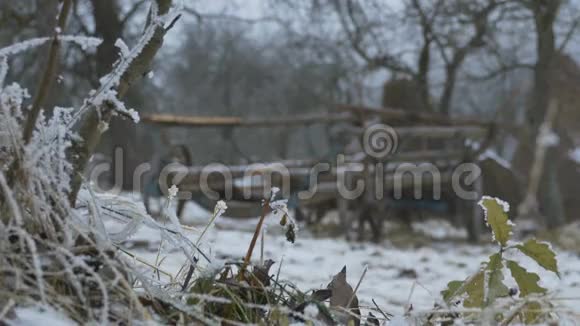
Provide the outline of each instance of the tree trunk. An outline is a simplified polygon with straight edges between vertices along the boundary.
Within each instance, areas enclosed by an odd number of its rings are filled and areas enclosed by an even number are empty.
[[[556,147],[552,147],[548,149],[541,183],[542,183],[541,191],[538,195],[540,208],[542,209],[546,226],[549,228],[556,228],[563,225],[566,221],[566,216],[562,194],[560,188],[558,173],[558,168],[560,161],[559,154]]]
[[[446,80],[445,80],[443,93],[441,99],[439,103],[439,113],[440,113],[446,116],[449,116],[451,108],[451,103],[455,86],[456,80],[457,71],[460,64],[452,63],[446,67]]]
[[[537,61],[534,71],[534,83],[526,118],[531,134],[525,136],[528,140],[522,140],[520,152],[526,157],[531,157],[531,148],[526,148],[525,143],[536,144],[540,126],[544,119],[550,100],[553,95],[552,89],[553,69],[553,63],[556,52],[556,44],[554,26],[561,2],[560,0],[537,0],[531,6],[534,16],[537,40]],[[541,181],[541,190],[537,195],[541,213],[544,217],[544,224],[549,227],[556,227],[562,225],[566,220],[562,197],[559,186],[557,166],[559,159],[556,147],[548,149]]]
[[[138,163],[139,154],[135,151],[136,143],[136,125],[131,121],[120,119],[115,119],[109,124],[109,129],[97,150],[108,154],[115,167],[115,161],[121,159],[115,156],[115,152],[117,148],[121,148],[123,152],[121,166],[122,170],[113,169],[109,183],[121,187],[126,190],[131,190],[133,172]],[[95,35],[104,40],[97,49],[96,57],[97,79],[108,73],[112,68],[119,56],[119,49],[114,45],[117,39],[122,38],[123,30],[123,24],[121,20],[119,6],[117,0],[92,0],[93,12],[95,23]],[[116,174],[121,171],[121,175]]]
[[[425,34],[423,37],[424,41],[423,47],[422,47],[418,61],[418,73],[415,79],[416,84],[417,83],[419,90],[420,101],[423,105],[422,109],[429,112],[434,111],[431,105],[429,89],[429,81],[428,76],[430,69],[430,63],[431,43],[430,36]]]
[[[122,24],[119,15],[118,4],[117,6],[116,0],[93,0],[91,1],[93,8],[93,15],[95,23],[95,35],[103,40],[97,49],[96,58],[96,65],[98,78],[102,77],[110,71],[115,61],[117,60],[119,51],[115,45],[116,40],[122,36]]]

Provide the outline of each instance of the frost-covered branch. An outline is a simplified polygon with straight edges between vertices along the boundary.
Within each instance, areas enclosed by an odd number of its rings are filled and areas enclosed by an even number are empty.
[[[8,58],[14,56],[15,56],[43,45],[53,39],[49,37],[40,37],[26,40],[6,47],[0,48],[0,89],[4,87],[4,83],[8,72]],[[97,47],[101,42],[100,38],[71,35],[59,35],[57,36],[58,42],[76,43],[84,50]]]
[[[72,150],[74,178],[70,195],[70,202],[74,205],[79,190],[82,182],[82,174],[91,155],[100,141],[101,136],[113,115],[123,114],[128,116],[137,122],[138,116],[136,111],[125,108],[119,98],[123,97],[134,82],[144,75],[149,68],[154,57],[162,45],[165,34],[178,15],[178,10],[172,10],[172,0],[156,0],[152,2],[147,26],[136,45],[130,50],[121,42],[117,43],[122,55],[113,71],[100,79],[100,86],[98,90],[92,92],[81,107],[72,118],[71,125],[77,125],[82,141],[75,142]]]

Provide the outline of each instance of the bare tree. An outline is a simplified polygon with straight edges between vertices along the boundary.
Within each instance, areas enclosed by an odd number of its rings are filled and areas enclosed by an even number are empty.
[[[566,56],[564,52],[574,38],[580,21],[577,4],[573,1],[551,0],[514,0],[506,2],[503,12],[504,35],[502,40],[497,38],[493,54],[497,62],[481,79],[494,80],[501,76],[513,75],[515,71],[524,70],[530,72],[530,89],[524,109],[524,126],[515,133],[520,140],[514,163],[515,167],[527,177],[530,170],[534,150],[539,142],[540,128],[546,116],[549,102],[554,100],[561,101],[562,88],[569,88],[570,80],[562,81],[574,68],[573,60]],[[566,155],[571,145],[568,134],[559,117],[554,127],[560,139],[560,144],[547,148],[546,160],[541,173],[541,191],[538,195],[541,212],[545,219],[544,223],[549,227],[555,227],[563,224],[567,218],[562,198],[563,194],[558,180],[562,178],[559,169],[562,159]],[[567,111],[566,104],[560,103],[560,116]]]
[[[417,40],[419,46],[412,50],[410,61],[406,51],[399,52],[398,45],[391,42],[384,42],[376,35],[392,33],[381,16],[382,12],[377,12],[371,9],[385,7],[376,1],[363,4],[352,1],[332,1],[343,30],[352,48],[365,62],[370,69],[382,68],[392,73],[410,77],[416,84],[421,101],[427,110],[435,111],[448,115],[451,111],[453,97],[460,69],[469,55],[484,47],[493,35],[494,19],[497,19],[496,11],[505,3],[497,0],[477,1],[432,1],[410,0],[405,2],[405,9],[401,11],[397,19],[403,24],[408,23],[413,36],[411,40]],[[434,72],[434,63],[443,62],[443,78],[440,95],[434,105],[431,100],[435,88],[430,81]]]

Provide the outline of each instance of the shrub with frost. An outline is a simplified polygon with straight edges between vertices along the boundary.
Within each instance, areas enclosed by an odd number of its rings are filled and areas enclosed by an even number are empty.
[[[0,48],[0,282],[2,317],[10,318],[11,310],[40,305],[63,314],[78,322],[108,323],[152,319],[152,312],[143,303],[143,296],[174,305],[180,305],[172,294],[179,290],[179,279],[164,281],[155,276],[156,266],[151,266],[148,271],[137,265],[121,243],[145,225],[158,231],[167,247],[176,248],[192,266],[205,255],[185,237],[181,228],[174,220],[169,225],[161,224],[147,215],[141,204],[111,195],[93,193],[89,185],[84,183],[78,195],[71,196],[73,178],[79,173],[72,162],[77,154],[73,146],[84,141],[77,132],[79,122],[90,112],[104,113],[105,108],[112,115],[124,115],[138,122],[138,113],[126,107],[117,95],[117,88],[123,76],[135,65],[142,64],[139,57],[158,31],[163,32],[176,18],[178,8],[172,8],[162,15],[158,13],[157,4],[164,1],[152,1],[148,25],[138,42],[131,48],[121,41],[116,42],[120,52],[120,58],[109,74],[101,78],[99,88],[90,92],[80,107],[55,107],[47,111],[39,110],[37,119],[32,118],[31,94],[35,94],[38,90],[27,91],[16,82],[6,80],[10,58],[49,42],[78,43],[84,49],[95,48],[101,40],[87,37],[61,35],[59,30],[51,37],[36,38]],[[114,232],[107,231],[105,224],[106,219],[113,219],[122,225],[121,229]],[[31,137],[25,137],[25,126],[32,121],[33,130]],[[70,198],[77,198],[73,205]]]

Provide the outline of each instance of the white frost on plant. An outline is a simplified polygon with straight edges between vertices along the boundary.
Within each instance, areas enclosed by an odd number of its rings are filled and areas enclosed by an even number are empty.
[[[509,213],[510,207],[509,203],[498,198],[489,196],[483,196],[479,202],[478,203],[479,206],[483,209],[484,213],[484,219],[487,226],[489,227],[488,218],[488,211],[484,204],[482,203],[486,200],[494,200],[498,205],[502,207],[502,209],[507,215],[508,211]],[[513,227],[515,225],[508,217],[507,224]],[[492,231],[492,241],[496,241],[495,235]],[[512,231],[509,232],[510,236],[514,234]]]
[[[130,50],[129,48],[124,41],[120,38],[118,38],[115,43],[114,45],[118,48],[122,59],[130,55]]]
[[[221,200],[216,203],[215,209],[217,213],[215,214],[221,216],[227,209],[228,208],[226,202],[222,200]]]
[[[113,89],[109,89],[102,92],[99,96],[95,96],[92,100],[91,104],[100,109],[105,103],[109,103],[113,108],[116,113],[123,115],[130,118],[134,123],[139,123],[140,119],[138,112],[133,109],[128,109],[122,101],[118,99],[117,95],[117,91]]]
[[[274,201],[274,197],[275,198],[277,194],[280,190],[278,187],[272,187],[271,190],[271,196],[270,201]]]
[[[483,203],[486,200],[492,200],[496,201],[497,204],[501,206],[503,211],[506,213],[508,213],[510,209],[510,207],[509,203],[505,201],[495,197],[489,196],[483,196],[479,202],[478,203],[478,204],[484,211],[486,215],[486,220],[487,218],[487,210]]]
[[[67,159],[67,150],[72,144],[71,139],[77,136],[68,130],[65,126],[72,116],[73,108],[54,107],[51,119],[45,122],[44,111],[40,113],[36,129],[30,142],[25,149],[26,156],[25,165],[30,169],[28,173],[36,174],[38,178],[45,178],[47,182],[53,182],[58,185],[58,189],[65,192],[69,192],[70,182],[70,171],[72,171],[72,166]],[[53,171],[56,173],[54,182],[47,179],[51,176],[46,175],[46,171]]]
[[[0,57],[6,57],[16,55],[34,48],[41,46],[46,43],[53,39],[51,37],[41,37],[37,38],[34,38],[17,43],[0,49]],[[59,41],[70,42],[78,44],[84,50],[97,47],[103,40],[93,37],[80,36],[72,35],[59,35],[58,38]]]
[[[145,210],[143,203],[116,194],[104,193],[98,193],[93,195],[86,189],[81,189],[78,196],[79,208],[87,207],[92,200],[98,205],[102,215],[100,218],[114,221],[121,225],[121,230],[114,232],[107,231],[108,233],[104,236],[110,238],[113,243],[119,245],[124,241],[130,238],[142,227],[146,227],[158,231],[165,242],[166,249],[177,249],[181,252],[191,261],[192,254],[199,251],[192,241],[184,234],[180,224],[175,217],[175,214],[166,216],[172,224],[164,224],[153,219]],[[79,227],[86,223],[84,220],[78,220]]]
[[[200,246],[203,237],[209,229],[210,230],[215,225],[215,221],[223,215],[227,209],[227,205],[226,204],[222,199],[215,204],[214,211],[209,221],[206,225],[204,229],[199,236],[196,242],[196,246]]]
[[[13,83],[0,90],[0,106],[6,109],[13,108],[19,112],[13,112],[21,116],[21,108],[23,103],[26,99],[30,98],[28,91],[16,83]]]
[[[132,109],[128,109],[125,113],[129,116],[134,123],[139,123],[140,121],[140,116],[138,112],[136,110]]]
[[[276,200],[269,203],[270,208],[275,212],[279,212],[286,213],[288,212],[287,202],[289,201],[286,199],[278,199],[280,200]]]
[[[48,42],[52,38],[48,37],[42,37],[38,38],[34,38],[17,43],[11,45],[0,49],[0,57],[6,57],[15,55],[29,50],[33,48],[38,47]]]
[[[95,48],[99,46],[102,42],[102,40],[98,38],[92,37],[83,36],[69,35],[66,35],[62,36],[58,36],[59,41],[62,41],[75,43],[80,46],[82,50],[86,50]]]
[[[488,302],[489,295],[490,281],[490,277],[491,273],[489,269],[487,268],[482,272],[484,273],[483,288],[483,302]]]
[[[121,316],[130,320],[144,311],[125,309],[128,289],[119,283],[129,275],[135,276],[154,297],[168,297],[177,285],[158,282],[151,277],[146,280],[140,273],[144,267],[135,265],[134,260],[116,256],[131,253],[122,245],[144,225],[157,231],[165,241],[164,246],[182,254],[194,265],[198,256],[206,256],[181,232],[154,220],[146,213],[142,204],[120,198],[117,194],[96,194],[84,187],[79,194],[74,208],[70,203],[71,185],[74,169],[69,161],[71,141],[80,139],[73,131],[75,121],[79,121],[96,100],[113,102],[116,112],[125,114],[135,121],[139,118],[136,111],[125,108],[117,98],[116,84],[129,66],[126,61],[115,68],[111,76],[99,90],[92,93],[79,110],[62,107],[53,108],[50,115],[40,110],[31,139],[24,141],[22,133],[29,93],[15,82],[6,86],[4,82],[8,72],[8,58],[51,41],[53,36],[28,40],[0,49],[0,132],[2,136],[0,152],[0,191],[6,204],[3,211],[8,213],[0,218],[0,247],[7,248],[9,255],[0,255],[0,266],[4,269],[27,275],[26,282],[18,282],[20,276],[8,275],[6,281],[6,291],[18,290],[23,299],[30,298],[44,302],[40,315],[21,306],[19,302],[9,317],[26,324],[59,324],[60,318],[51,318],[50,305],[55,312],[64,307],[73,307],[78,311],[63,310],[72,313],[81,311],[88,324],[104,324]],[[150,40],[156,29],[175,17],[171,15],[157,17],[156,3],[154,1],[150,28],[130,54],[132,61]],[[101,41],[95,38],[57,35],[59,41],[77,43],[84,49],[98,45]],[[62,275],[63,286],[71,291],[64,292],[46,279],[45,275]],[[117,232],[111,232],[104,227],[104,220],[120,223],[121,229]],[[78,240],[83,240],[90,251],[78,251]],[[7,259],[15,253],[11,248],[19,248],[19,260]],[[11,245],[13,235],[20,239],[18,247]],[[98,309],[94,309],[93,297],[100,298]],[[96,269],[103,267],[108,272],[102,273]],[[18,315],[17,311],[25,311],[24,315]],[[12,179],[14,166],[17,172]],[[101,267],[92,266],[97,261]],[[109,254],[116,248],[114,256]],[[95,285],[89,288],[85,284]]]
[[[174,198],[176,197],[179,190],[177,186],[174,183],[168,190],[168,194],[169,198]]]
[[[282,219],[284,218],[288,219],[287,224],[286,222],[285,228],[292,226],[295,233],[298,231],[298,226],[294,219],[290,215],[287,205],[288,199],[279,199],[281,200],[270,201],[269,205],[274,215],[278,216]],[[272,191],[274,194],[274,190],[279,188],[273,188]],[[274,195],[271,197],[274,198]]]

